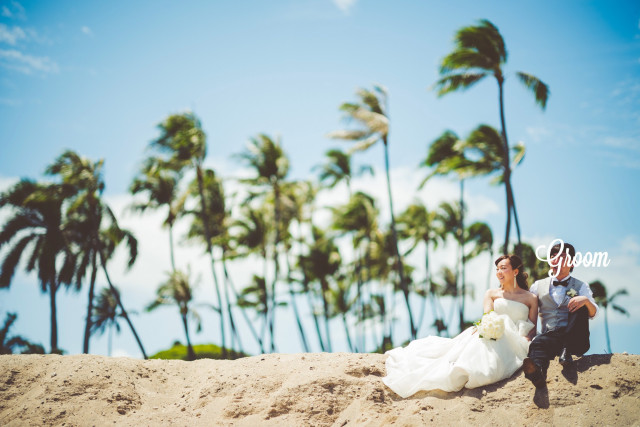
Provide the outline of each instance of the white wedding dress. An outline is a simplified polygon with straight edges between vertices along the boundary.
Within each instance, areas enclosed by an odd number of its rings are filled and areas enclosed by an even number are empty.
[[[528,352],[529,342],[525,337],[534,326],[528,319],[529,309],[525,304],[516,301],[500,298],[494,300],[494,312],[504,319],[505,329],[501,338],[497,340],[480,338],[474,325],[454,338],[431,336],[413,341],[406,348],[398,347],[387,352],[386,366],[387,376],[382,379],[385,384],[400,396],[406,398],[421,390],[429,390],[460,391],[463,387],[474,388],[493,383],[509,377],[520,367]]]

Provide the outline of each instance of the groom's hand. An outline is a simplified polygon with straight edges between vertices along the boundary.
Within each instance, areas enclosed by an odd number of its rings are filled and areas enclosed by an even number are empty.
[[[568,308],[570,312],[574,312],[582,307],[588,302],[588,298],[585,296],[578,296],[571,298],[568,304]]]

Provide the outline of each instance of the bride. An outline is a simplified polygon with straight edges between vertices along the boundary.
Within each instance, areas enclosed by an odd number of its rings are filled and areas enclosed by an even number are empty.
[[[431,336],[413,341],[405,348],[398,347],[387,352],[388,357],[386,363],[387,376],[382,379],[385,384],[400,396],[406,398],[421,390],[431,390],[458,391],[464,387],[474,388],[493,383],[509,377],[522,366],[523,359],[527,356],[530,340],[536,335],[536,323],[538,315],[538,304],[537,297],[528,291],[527,279],[528,275],[524,273],[521,259],[515,255],[503,255],[495,261],[497,277],[500,283],[500,288],[488,290],[485,294],[483,306],[485,314],[493,310],[504,322],[504,334],[496,340],[481,337],[474,325],[454,338]]]

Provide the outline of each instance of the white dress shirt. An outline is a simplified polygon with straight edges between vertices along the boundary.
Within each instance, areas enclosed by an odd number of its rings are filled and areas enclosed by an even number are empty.
[[[552,279],[549,289],[549,293],[553,300],[560,306],[566,297],[567,286],[553,285],[553,282],[557,279]],[[587,283],[585,283],[575,278],[573,279],[580,284],[578,292],[578,296],[586,296],[595,307],[597,311],[589,318],[593,318],[597,315],[599,308],[595,301],[591,290]],[[531,287],[529,291],[538,296],[538,287],[536,281]],[[571,276],[570,275],[561,280],[562,283],[568,281]]]

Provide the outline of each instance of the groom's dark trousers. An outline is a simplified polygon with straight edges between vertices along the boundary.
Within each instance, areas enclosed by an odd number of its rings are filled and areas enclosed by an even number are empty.
[[[583,355],[589,348],[589,315],[587,307],[584,306],[574,312],[569,313],[567,326],[538,335],[534,338],[530,344],[528,356],[546,373],[549,365],[549,361],[559,355],[562,349],[566,347],[568,352],[575,355]]]

